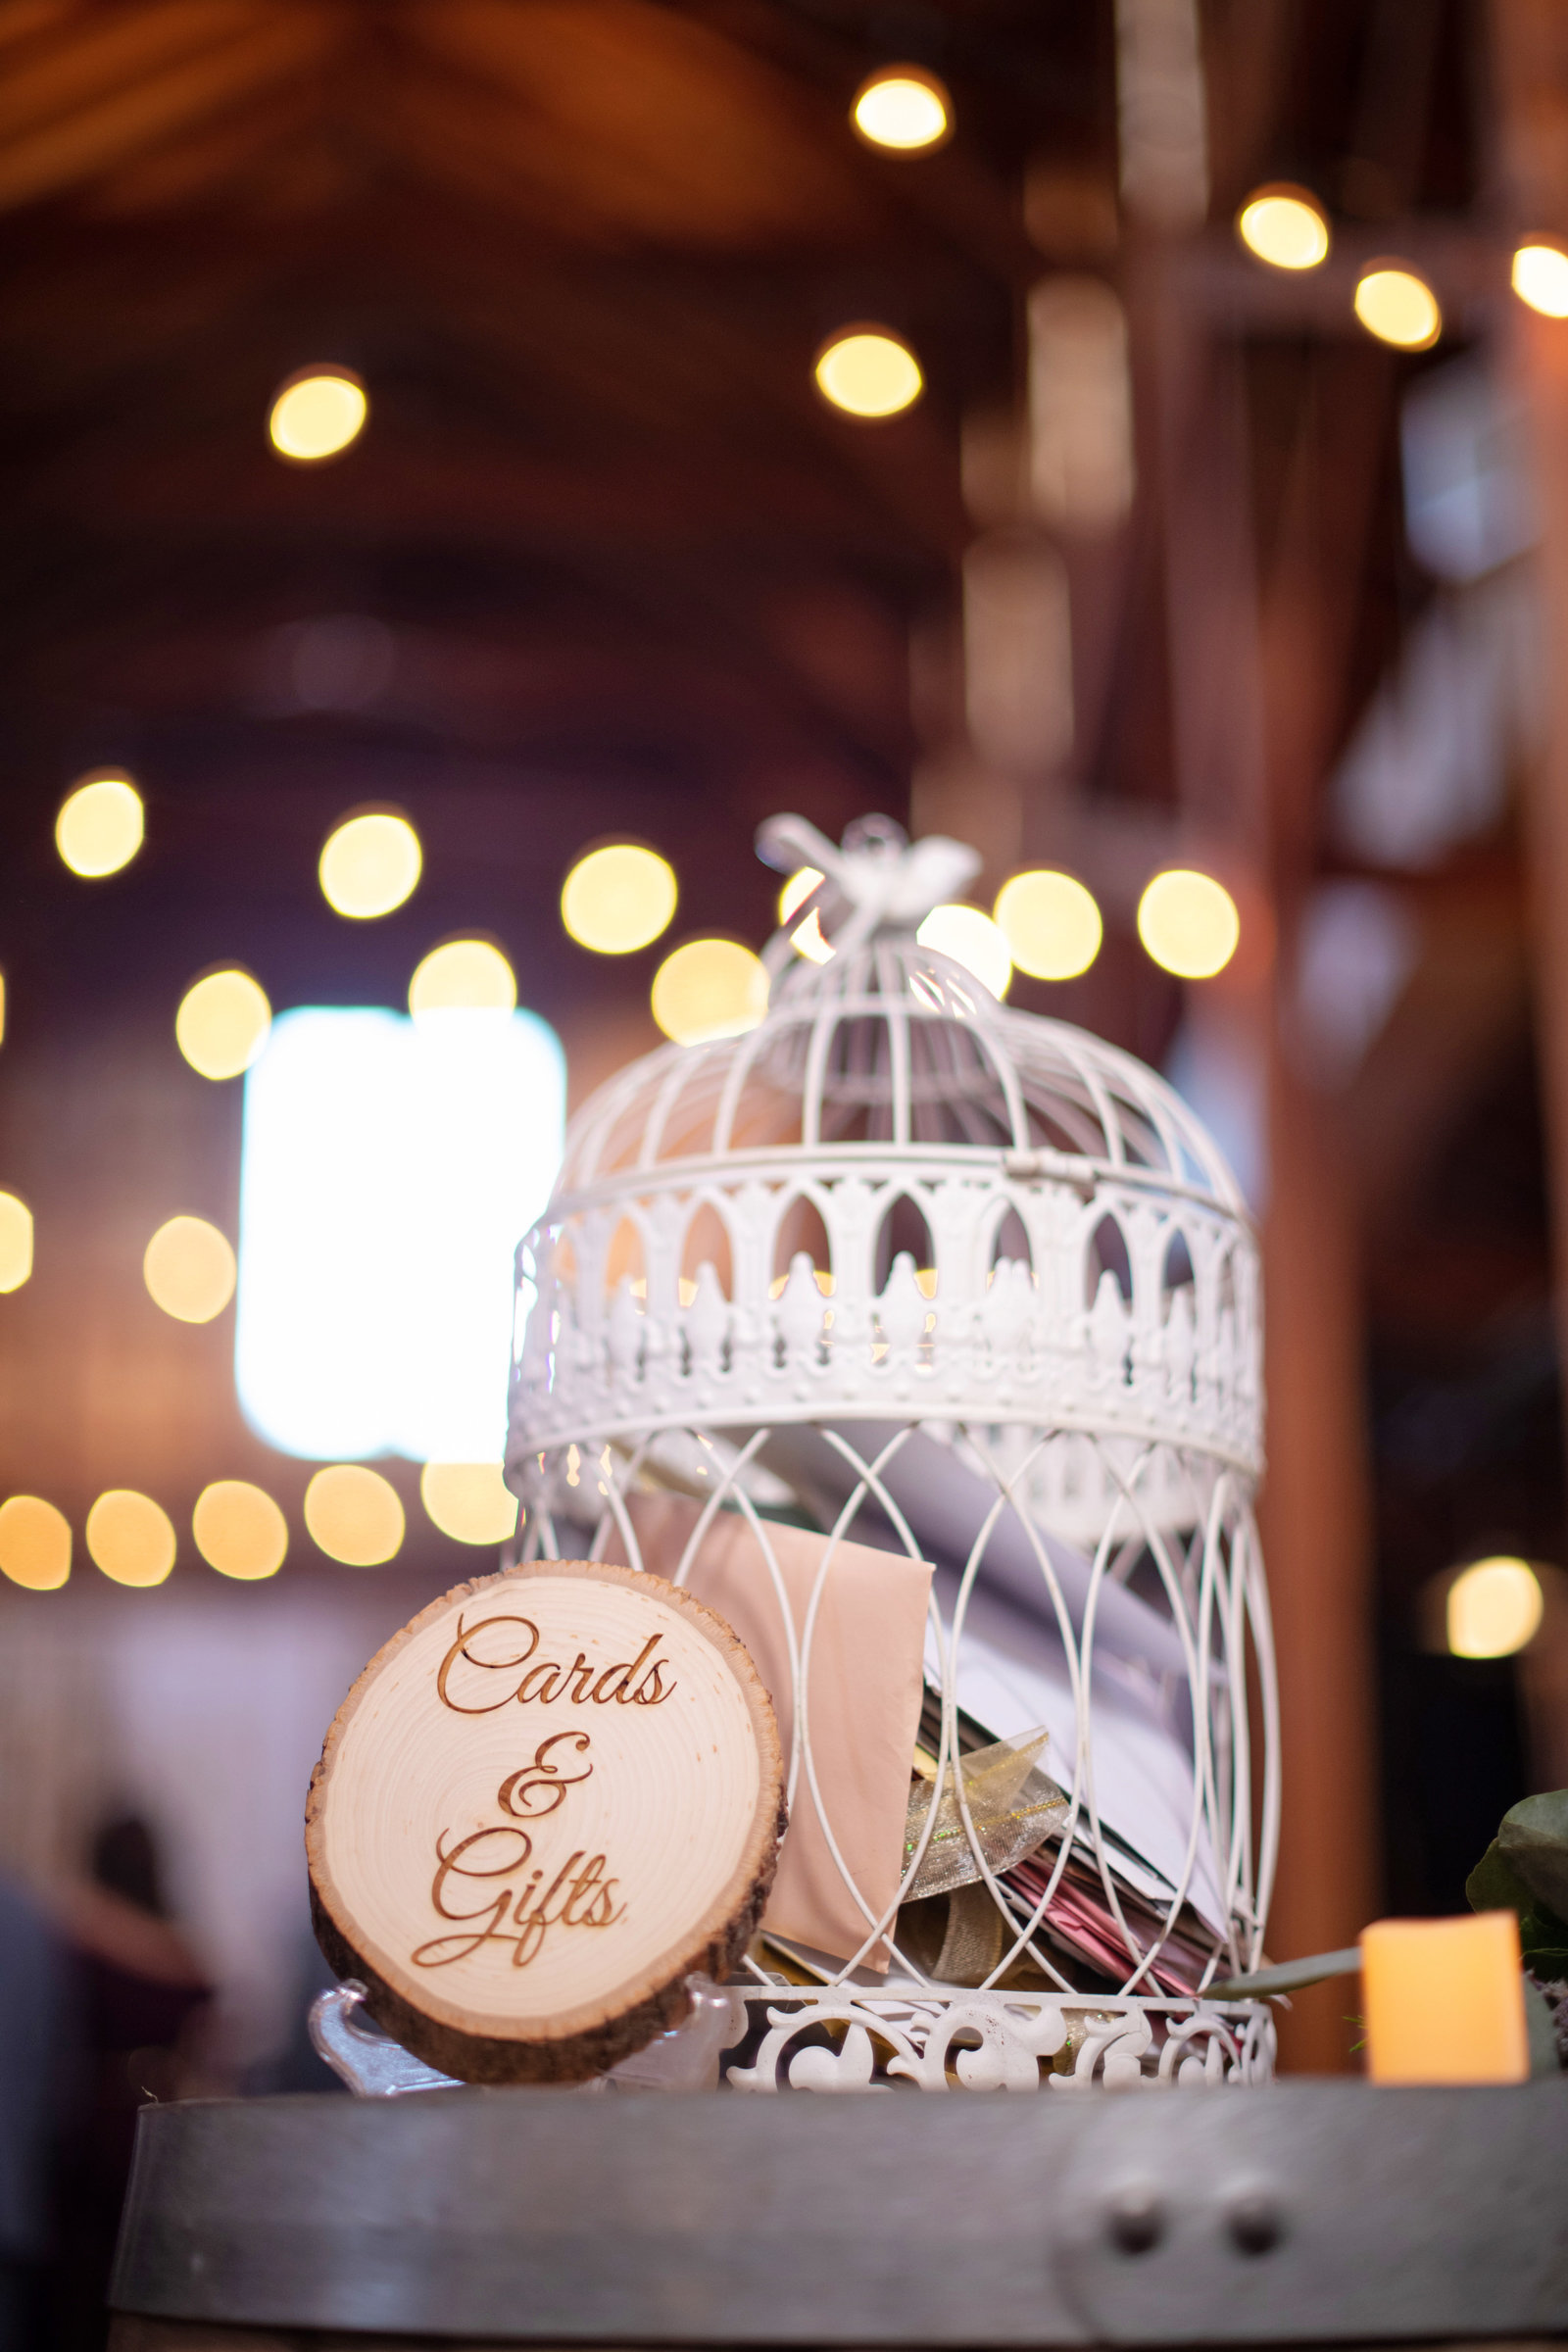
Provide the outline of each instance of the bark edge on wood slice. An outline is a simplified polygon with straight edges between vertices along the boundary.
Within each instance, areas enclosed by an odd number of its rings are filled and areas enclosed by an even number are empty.
[[[423,1609],[375,1652],[329,1726],[305,1807],[313,1923],[325,1957],[367,1987],[367,2006],[376,2023],[416,2055],[465,2082],[569,2082],[593,2078],[688,2014],[687,1976],[701,1972],[720,1982],[738,1962],[761,1917],[786,1821],[784,1764],[770,1696],[741,1642],[715,1611],[649,1572],[599,1562],[540,1561],[458,1585]],[[535,1894],[543,1911],[562,1842],[552,1832],[571,1804],[573,1861],[603,1864],[602,1882],[568,1881],[579,1888],[549,1918],[525,1959],[516,1915]],[[715,1829],[663,1892],[637,1858],[663,1840],[678,1861],[679,1807],[686,1796]],[[593,1990],[571,1998],[564,1945],[584,1957],[592,1928],[612,1936],[622,1917],[632,1956],[617,1977],[618,1949],[592,1936]],[[614,1680],[623,1653],[633,1657],[656,1631],[662,1645],[636,1682]],[[676,1790],[662,1814],[641,1775],[662,1772]],[[440,1879],[455,1851],[475,1840],[471,1871]],[[456,1955],[461,1991],[447,1975],[446,1946],[484,1940]],[[541,2001],[543,1978],[560,1980],[564,1997]],[[631,1884],[619,1912],[607,1891]],[[627,1825],[616,1832],[617,1790],[625,1801]],[[593,1797],[577,1796],[601,1766]],[[585,1862],[586,1848],[603,1835],[602,1852]]]

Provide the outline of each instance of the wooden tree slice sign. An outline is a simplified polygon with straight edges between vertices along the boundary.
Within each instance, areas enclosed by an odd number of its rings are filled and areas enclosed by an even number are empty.
[[[372,2017],[424,2061],[465,2080],[487,2082],[582,2081],[630,2054],[686,2014],[685,1977],[699,1971],[720,1979],[739,1958],[768,1896],[784,1823],[783,1763],[771,1703],[742,1643],[715,1613],[658,1576],[601,1563],[543,1562],[462,1585],[426,1608],[373,1657],[333,1721],[308,1794],[306,1839],[317,1936],[335,1970],[364,1981]]]

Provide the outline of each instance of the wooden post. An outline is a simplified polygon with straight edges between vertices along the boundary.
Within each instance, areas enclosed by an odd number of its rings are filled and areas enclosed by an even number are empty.
[[[1550,1164],[1555,1302],[1559,1358],[1568,1364],[1568,676],[1558,651],[1568,639],[1568,321],[1544,318],[1516,300],[1510,304],[1509,361],[1529,410],[1535,466],[1534,508],[1541,517],[1540,581],[1543,608],[1540,642],[1552,653],[1544,662],[1544,737],[1538,757],[1527,765],[1524,825],[1534,921],[1532,946],[1542,1080]],[[1551,0],[1494,0],[1493,14],[1505,204],[1516,230],[1561,238],[1568,232],[1568,21]]]
[[[1268,1466],[1260,1512],[1279,1663],[1283,1758],[1282,1856],[1269,1929],[1269,1951],[1290,1957],[1347,1946],[1378,1907],[1368,1488],[1363,1430],[1362,1284],[1353,1201],[1323,1113],[1276,1049],[1271,1057],[1270,1193],[1263,1234]],[[1334,1981],[1297,1997],[1280,2022],[1281,2065],[1287,2071],[1334,2072],[1348,2068],[1357,2034],[1346,2022],[1357,2006],[1353,1984]]]
[[[1259,1511],[1275,1626],[1282,1722],[1283,1813],[1279,1870],[1268,1934],[1269,1952],[1286,1958],[1348,1945],[1377,1906],[1374,1700],[1371,1661],[1370,1515],[1364,1440],[1363,1309],[1355,1200],[1339,1156],[1331,1107],[1294,1069],[1282,1034],[1295,919],[1311,881],[1318,807],[1345,664],[1346,580],[1356,577],[1374,482],[1381,409],[1339,357],[1306,388],[1274,563],[1260,587],[1254,568],[1247,409],[1240,354],[1169,293],[1159,309],[1162,470],[1177,774],[1183,810],[1198,839],[1230,846],[1254,894],[1252,947],[1224,981],[1197,993],[1188,1019],[1226,1029],[1225,1051],[1248,1065],[1266,1124],[1266,1193],[1262,1205],[1268,1465]],[[1297,1999],[1281,2021],[1281,2065],[1289,2071],[1338,2071],[1352,2065],[1354,1996],[1334,1982]]]
[[[1371,1518],[1365,1437],[1364,1299],[1358,1212],[1334,1106],[1294,1064],[1286,1029],[1298,921],[1314,878],[1320,803],[1344,690],[1355,605],[1347,585],[1361,577],[1387,410],[1387,360],[1378,350],[1354,347],[1314,354],[1302,397],[1273,565],[1259,600],[1270,874],[1280,943],[1269,1019],[1270,1190],[1264,1229],[1265,1356],[1271,1405],[1262,1528],[1273,1594],[1281,1682],[1285,1782],[1280,1877],[1270,1929],[1271,1948],[1292,1956],[1348,1945],[1379,1906]],[[1282,2064],[1294,2071],[1333,2072],[1354,2065],[1356,2000],[1333,1983],[1297,1998],[1281,2033]]]

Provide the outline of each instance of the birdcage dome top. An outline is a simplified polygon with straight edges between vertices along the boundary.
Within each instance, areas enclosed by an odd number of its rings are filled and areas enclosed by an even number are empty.
[[[887,830],[872,836],[876,849],[852,848],[812,899],[827,898],[837,923],[830,959],[818,963],[796,955],[782,938],[770,953],[775,971],[765,1019],[742,1035],[663,1048],[636,1061],[596,1093],[571,1124],[557,1198],[623,1182],[790,1150],[846,1157],[898,1152],[1022,1160],[1087,1181],[1100,1172],[1246,1213],[1234,1177],[1206,1129],[1170,1086],[1135,1057],[1069,1024],[1005,1007],[967,970],[914,935],[940,891],[972,870],[973,854],[942,840],[887,849]],[[845,884],[881,881],[896,859],[904,889],[893,905],[854,900]],[[834,853],[811,829],[781,820],[790,855],[827,859]]]
[[[951,956],[895,934],[838,953],[823,966],[798,959],[774,980],[766,1018],[744,1035],[660,1049],[629,1066],[596,1094],[572,1122],[558,1188],[558,1199],[627,1181],[794,1149],[845,1157],[898,1151],[1022,1161],[1086,1181],[1099,1173],[1203,1200],[1235,1215],[1246,1214],[1235,1179],[1206,1129],[1170,1086],[1131,1055],[1069,1023],[1009,1009]]]
[[[1202,1450],[1253,1476],[1260,1465],[1261,1404],[1256,1249],[1237,1183],[1201,1123],[1157,1073],[1083,1030],[1004,1006],[961,966],[915,937],[925,912],[966,887],[979,863],[973,852],[940,837],[908,845],[896,827],[871,819],[837,848],[796,818],[762,828],[762,854],[789,871],[810,865],[822,878],[765,953],[773,983],[764,1019],[745,1034],[658,1050],[607,1083],[576,1115],[554,1200],[518,1254],[524,1332],[514,1378],[510,1460],[564,1442],[595,1446],[705,1420],[715,1425],[905,1415],[1064,1427]],[[797,955],[791,937],[813,912],[819,917],[816,962]]]

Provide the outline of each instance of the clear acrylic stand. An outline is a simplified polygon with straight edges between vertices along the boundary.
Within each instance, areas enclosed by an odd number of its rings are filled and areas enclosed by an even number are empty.
[[[632,2091],[698,2091],[717,2088],[721,2053],[740,2039],[747,2030],[746,2004],[741,1994],[713,1984],[707,1977],[695,1976],[686,1979],[691,2005],[687,2018],[607,2073],[574,2087],[582,2092]],[[352,1979],[318,1995],[311,2006],[308,2023],[312,2043],[319,2056],[357,2096],[385,2098],[468,2086],[425,2064],[364,2019],[365,1985]]]

